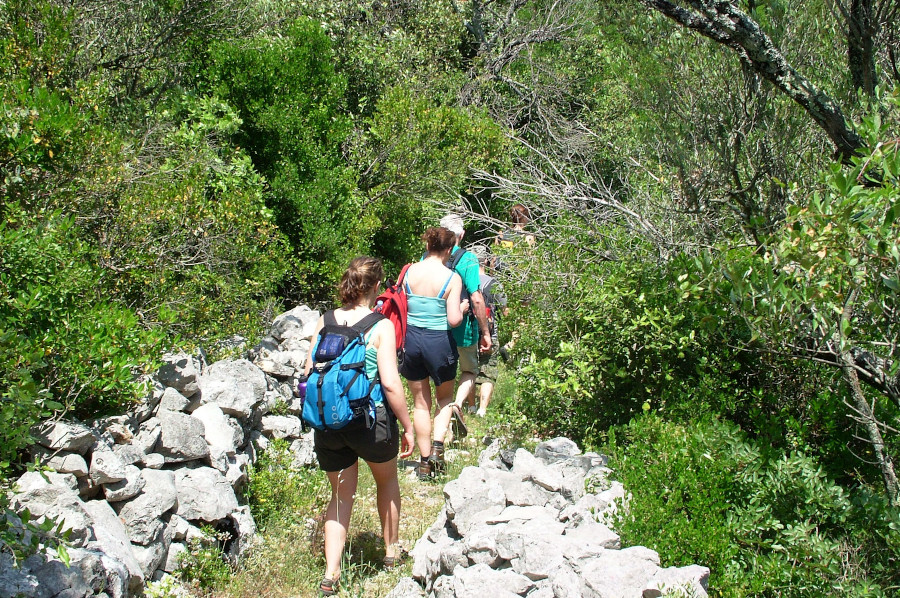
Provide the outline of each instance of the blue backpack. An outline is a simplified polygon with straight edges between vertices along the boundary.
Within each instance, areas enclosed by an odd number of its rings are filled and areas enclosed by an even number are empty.
[[[383,402],[383,392],[379,379],[369,380],[365,370],[365,357],[366,343],[363,335],[385,316],[377,313],[369,314],[352,327],[337,324],[333,310],[324,314],[324,323],[313,352],[314,363],[307,382],[306,393],[302,409],[302,420],[309,426],[320,431],[344,429],[352,423],[364,423],[367,430],[375,425],[375,402]]]

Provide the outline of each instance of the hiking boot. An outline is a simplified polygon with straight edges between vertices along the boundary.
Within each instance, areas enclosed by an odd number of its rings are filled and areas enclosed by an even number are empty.
[[[418,479],[423,481],[432,478],[435,474],[431,455],[429,458],[420,461],[417,467],[417,475]]]
[[[434,475],[439,475],[444,473],[446,468],[446,463],[444,459],[444,448],[442,447],[435,446],[432,453],[428,459],[431,464],[431,468]]]

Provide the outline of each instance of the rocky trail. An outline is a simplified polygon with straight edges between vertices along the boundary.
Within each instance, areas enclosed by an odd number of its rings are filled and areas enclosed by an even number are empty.
[[[48,421],[39,429],[34,455],[52,472],[23,474],[11,502],[15,508],[65,522],[69,535],[70,566],[40,553],[14,565],[10,555],[0,555],[0,597],[53,598],[125,598],[141,595],[147,584],[179,569],[179,556],[211,527],[229,536],[224,552],[233,563],[250,562],[268,540],[259,534],[248,506],[240,504],[249,468],[275,438],[288,441],[295,469],[315,466],[310,432],[303,433],[298,416],[300,404],[293,391],[318,313],[300,306],[275,319],[270,334],[244,358],[210,363],[186,354],[171,355],[156,376],[146,401],[131,413],[88,423]],[[404,502],[401,537],[410,550],[410,560],[395,572],[383,572],[358,558],[356,580],[345,584],[341,595],[459,597],[610,597],[705,596],[709,570],[701,566],[662,568],[659,555],[645,547],[623,547],[613,528],[622,505],[627,505],[627,492],[614,478],[603,455],[581,452],[574,442],[561,438],[537,444],[535,450],[505,448],[499,439],[485,447],[471,437],[457,452],[446,481],[421,484],[410,469],[402,478]],[[312,590],[280,581],[275,569],[291,571],[291,552],[285,551],[284,562],[237,567],[235,591],[215,592],[216,597],[314,595]],[[372,484],[361,481],[351,533],[358,537],[377,535]],[[315,563],[316,542],[286,541]]]

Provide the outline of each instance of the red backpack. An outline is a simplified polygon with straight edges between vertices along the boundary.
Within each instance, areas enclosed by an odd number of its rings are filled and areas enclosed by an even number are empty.
[[[394,326],[396,335],[396,345],[398,353],[404,348],[407,325],[407,315],[408,311],[407,296],[402,284],[410,264],[406,264],[402,269],[396,283],[386,288],[376,299],[374,311],[381,314],[391,321]]]

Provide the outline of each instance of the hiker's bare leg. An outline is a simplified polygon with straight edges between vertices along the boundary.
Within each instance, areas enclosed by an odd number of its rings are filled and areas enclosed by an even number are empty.
[[[331,484],[332,492],[331,499],[326,510],[324,529],[326,565],[325,577],[332,579],[337,577],[340,571],[341,558],[347,536],[358,479],[358,462],[353,465],[338,472],[328,472],[327,476]]]
[[[474,410],[476,404],[475,397],[476,394],[477,380],[476,383],[471,385],[470,390],[464,402],[465,406]]]
[[[408,385],[413,398],[414,404],[413,423],[417,444],[420,454],[423,459],[429,457],[432,449],[431,438],[432,427],[431,424],[431,408],[432,402],[430,380],[427,378],[420,381],[408,381]]]
[[[375,463],[367,462],[376,484],[377,494],[377,507],[382,527],[385,546],[385,557],[399,557],[399,522],[401,506],[401,497],[398,479],[397,462],[396,458],[384,463]]]
[[[487,381],[482,383],[480,390],[480,404],[478,413],[481,417],[485,416],[487,408],[491,400],[494,387],[493,382]]]
[[[450,380],[437,387],[435,391],[437,406],[437,411],[434,422],[434,440],[442,442],[447,433],[449,427],[452,414],[450,406],[453,402],[452,400],[453,396],[454,380]]]
[[[475,382],[475,378],[476,376],[474,372],[463,372],[460,376],[457,390],[455,403],[461,408],[465,402],[471,391],[474,392]]]

